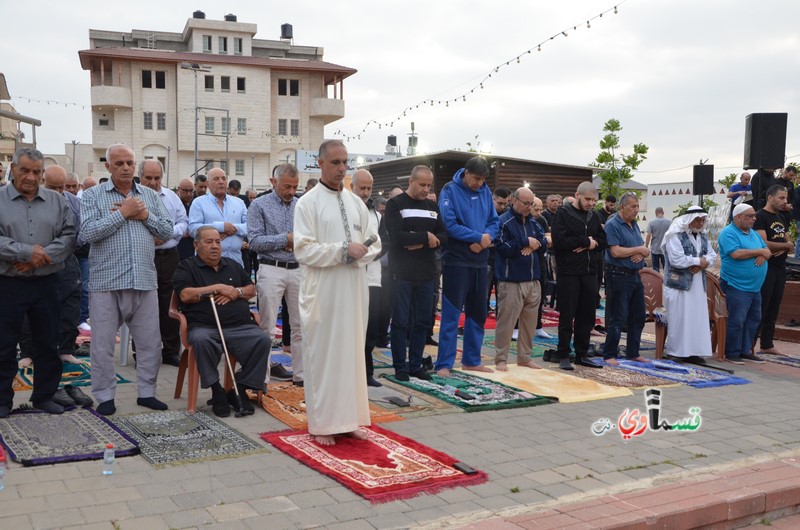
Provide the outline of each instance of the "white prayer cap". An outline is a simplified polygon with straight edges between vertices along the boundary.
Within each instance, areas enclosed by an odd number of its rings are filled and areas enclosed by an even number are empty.
[[[743,213],[749,210],[753,209],[753,207],[747,204],[743,203],[736,206],[733,211],[733,217],[734,217]]]

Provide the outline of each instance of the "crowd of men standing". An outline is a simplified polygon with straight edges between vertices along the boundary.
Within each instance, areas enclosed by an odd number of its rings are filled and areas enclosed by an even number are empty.
[[[593,368],[617,364],[620,355],[633,362],[651,362],[638,352],[645,320],[644,290],[640,272],[650,258],[656,271],[664,267],[669,355],[701,363],[711,352],[705,313],[706,270],[718,258],[704,233],[705,212],[695,207],[670,223],[659,208],[644,241],[638,224],[639,202],[635,193],[607,197],[599,210],[597,191],[591,182],[580,183],[572,197],[548,196],[545,203],[529,188],[490,190],[486,182],[491,169],[484,158],[472,157],[435,196],[432,169],[414,166],[407,185],[373,202],[373,175],[358,169],[346,189],[347,149],[340,141],[326,141],[319,149],[320,178],[298,198],[299,172],[291,163],[273,167],[269,193],[240,195],[241,185],[219,168],[179,181],[176,193],[163,186],[164,167],[152,158],[137,164],[133,150],[119,143],[108,147],[105,159],[110,178],[98,184],[88,177],[81,186],[59,166],[44,168],[43,154],[30,148],[17,151],[11,165],[11,182],[0,189],[0,283],[8,299],[0,309],[0,417],[7,417],[13,405],[12,382],[17,369],[17,347],[27,320],[31,335],[29,356],[36,368],[32,406],[52,414],[92,400],[74,388],[58,390],[63,360],[69,360],[78,330],[91,334],[92,391],[102,415],[116,413],[114,355],[118,328],[127,323],[135,344],[138,405],[161,411],[168,406],[156,398],[156,381],[161,364],[178,366],[182,349],[177,322],[168,315],[174,296],[189,320],[189,341],[196,351],[202,387],[211,389],[213,413],[227,417],[231,406],[244,415],[253,408],[220,387],[217,369],[224,343],[242,367],[236,375],[236,394],[262,389],[268,374],[305,388],[310,431],[322,445],[335,443],[335,435],[366,436],[360,427],[369,423],[366,386],[382,386],[374,377],[371,351],[385,340],[389,310],[394,377],[401,381],[433,378],[423,362],[424,346],[431,343],[441,275],[441,320],[435,372],[446,378],[456,363],[458,335],[463,332],[462,369],[489,373],[480,356],[493,287],[496,303],[495,370],[508,371],[510,342],[518,338],[516,364],[537,370],[531,356],[534,336],[549,337],[541,327],[544,291],[554,283],[559,313],[557,350],[550,360],[571,371],[574,363]],[[763,362],[752,350],[757,337],[764,353],[777,353],[772,340],[786,276],[785,260],[795,247],[788,234],[793,191],[792,178],[766,188],[763,209],[739,203],[732,211],[733,222],[720,234],[721,286],[729,302],[728,360]],[[292,373],[276,363],[267,370],[269,348],[281,306],[285,347],[291,354]],[[601,304],[600,285],[605,284],[606,334],[601,363],[592,360],[591,334],[597,334],[594,309]],[[245,302],[254,296],[258,300],[259,331]],[[619,347],[623,329],[627,334],[625,348]]]

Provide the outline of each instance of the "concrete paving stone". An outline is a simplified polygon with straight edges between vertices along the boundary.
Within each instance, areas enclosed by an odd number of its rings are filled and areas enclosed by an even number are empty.
[[[644,468],[639,468],[635,469],[623,470],[622,472],[630,477],[635,480],[641,480],[639,479],[650,478],[659,474],[648,467]]]
[[[518,492],[508,492],[505,496],[511,500],[516,502],[521,505],[531,505],[551,500],[549,496],[539,491],[531,489],[526,489]]]
[[[288,498],[285,496],[277,496],[279,497],[264,498],[260,498],[249,500],[248,502],[259,515],[268,515],[276,513],[282,513],[299,509],[299,507]]]
[[[570,479],[575,479],[584,477],[587,475],[592,473],[592,470],[588,469],[588,468],[578,464],[568,464],[570,465],[561,466],[554,468],[553,471]]]
[[[214,504],[227,504],[250,500],[251,499],[256,498],[263,494],[260,487],[248,486],[239,486],[237,487],[220,488],[216,493],[220,501],[220,502]]]
[[[555,499],[578,492],[579,490],[563,483],[558,483],[554,484],[537,486],[535,490],[551,498]]]
[[[179,510],[185,510],[197,508],[204,508],[218,504],[221,501],[218,490],[211,492],[200,492],[181,494],[173,496],[170,498]]]
[[[520,506],[521,503],[515,499],[513,499],[506,495],[502,494],[484,498],[478,499],[474,502],[485,509],[497,512],[510,508]],[[550,498],[545,496],[545,498],[549,500]]]
[[[23,467],[12,462],[8,462],[7,474],[5,480],[6,486],[16,486],[24,484],[35,483],[39,482],[41,479],[37,473],[35,468]]]
[[[540,485],[548,485],[562,483],[569,479],[568,477],[559,473],[552,469],[549,469],[541,471],[525,474],[524,476]]]
[[[363,498],[349,490],[343,487],[339,486],[340,487],[333,487],[324,489],[324,491],[338,502],[348,502],[361,499]]]
[[[173,512],[177,510],[177,506],[170,497],[165,498],[158,498],[134,500],[128,502],[128,506],[133,513],[135,517],[139,517],[151,515],[156,515]]]
[[[618,471],[614,471],[607,473],[595,474],[594,478],[604,483],[611,485],[617,485],[626,483],[631,481],[631,477],[630,477],[623,473]]]
[[[507,488],[503,487],[492,480],[479,485],[470,486],[464,489],[474,492],[479,498],[486,498],[504,494],[507,492]]]
[[[415,521],[403,513],[390,513],[368,518],[365,521],[375,528],[383,530],[398,529],[405,529],[414,525]]]
[[[192,509],[164,514],[160,517],[167,523],[170,528],[184,528],[196,526],[202,527],[213,522],[214,520],[211,514],[206,509]]]
[[[202,530],[248,530],[250,527],[247,522],[254,518],[249,519],[235,520],[213,523],[202,527]]]
[[[79,509],[85,521],[89,523],[108,521],[135,517],[129,508],[126,503],[122,502],[100,505],[83,505]]]
[[[303,528],[318,526],[325,526],[337,522],[336,518],[323,507],[314,507],[305,509],[287,512],[283,514],[294,524]]]
[[[711,456],[709,455],[718,454],[714,451],[711,451],[710,448],[705,447],[700,445],[690,445],[686,446],[682,446],[683,450],[691,454],[694,459],[695,455],[702,454],[706,456]]]
[[[141,494],[142,498],[155,498],[168,497],[185,492],[183,488],[183,484],[179,482],[171,481],[170,482],[162,483],[155,482],[150,484],[136,486],[137,491]]]
[[[352,521],[344,522],[332,524],[325,527],[330,530],[374,530],[373,526],[364,520],[354,520]]]
[[[89,480],[92,480],[96,486],[98,481],[102,480],[106,483],[108,488],[113,488],[127,486],[136,486],[145,484],[149,484],[153,482],[153,478],[148,472],[138,472],[134,473],[117,473],[112,475],[106,476],[99,474],[95,477],[89,478]],[[71,481],[71,484],[88,479],[79,479],[76,481]]]
[[[79,467],[52,465],[47,466],[39,466],[35,467],[33,472],[38,481],[43,482],[58,480],[73,479],[80,478],[83,476],[80,471]],[[95,469],[100,472],[100,467]]]
[[[92,492],[95,504],[102,504],[136,500],[143,498],[141,494],[136,487],[130,486],[129,487],[107,488]]]
[[[62,527],[61,526],[62,530],[109,530],[110,524],[108,521],[102,522],[87,524],[82,524],[74,526]],[[19,526],[16,530],[21,530],[27,527]]]
[[[43,530],[65,526],[80,525],[86,522],[81,512],[78,508],[70,508],[62,510],[34,513],[30,515],[31,524],[34,528]]]
[[[527,469],[525,467],[521,466],[518,459],[513,459],[515,460],[509,462],[501,463],[494,464],[491,468],[492,473],[500,476],[509,477],[516,476]]]
[[[743,439],[753,442],[757,446],[771,446],[779,440],[760,434],[754,434],[756,435],[744,436]]]
[[[473,501],[467,501],[465,502],[449,503],[441,506],[442,509],[453,516],[457,516],[462,517],[471,514],[483,513],[483,516],[488,516],[492,513],[486,512],[485,508]]]
[[[263,482],[280,481],[289,479],[293,479],[298,476],[291,467],[277,466],[272,466],[264,468],[254,469],[251,471],[258,476]]]
[[[247,502],[237,502],[229,504],[222,504],[205,508],[217,522],[224,522],[248,518],[258,516],[258,514]]]
[[[419,523],[423,523],[423,522],[441,519],[449,516],[450,514],[439,507],[426,508],[426,509],[407,512],[406,513],[409,517]]]
[[[607,484],[595,478],[582,478],[578,480],[567,481],[565,484],[576,489],[581,491],[588,492],[599,490],[607,489]]]
[[[79,492],[75,493],[65,493],[47,496],[47,502],[52,509],[64,509],[79,506],[94,504],[94,496],[89,492]],[[6,492],[3,490],[2,496],[6,497]]]
[[[307,491],[286,496],[290,499],[289,500],[302,509],[313,507],[324,506],[335,504],[337,501],[329,495],[323,490],[315,490],[311,491]]]
[[[374,514],[391,514],[411,511],[412,509],[407,503],[408,499],[400,501],[395,501],[379,504],[371,505],[371,509]]]
[[[440,506],[442,502],[440,498],[433,494],[424,494],[411,498],[402,500],[408,507],[408,509],[402,511],[415,511]]]
[[[0,528],[8,529],[21,530],[29,528],[32,528],[30,519],[27,515],[23,515],[11,516],[7,517],[4,515],[0,517]]]
[[[326,506],[325,509],[336,518],[337,521],[351,521],[361,519],[365,519],[375,514],[374,513],[371,508],[369,502],[365,500],[358,501],[342,502],[334,505]]]
[[[0,500],[0,512],[4,517],[27,514],[29,515],[35,513],[47,511],[49,508],[47,503],[38,498],[14,498],[7,500]]]
[[[54,480],[31,484],[21,484],[16,487],[20,497],[28,498],[62,494],[69,492],[69,490],[66,485],[62,480]]]
[[[611,463],[606,460],[602,459],[593,459],[582,462],[580,465],[588,469],[593,474],[601,474],[616,471],[617,467]]]
[[[249,529],[255,530],[274,529],[289,529],[294,528],[297,526],[292,522],[282,513],[275,513],[277,514],[264,515],[257,517],[253,517],[240,521]],[[204,526],[202,530],[206,530]]]

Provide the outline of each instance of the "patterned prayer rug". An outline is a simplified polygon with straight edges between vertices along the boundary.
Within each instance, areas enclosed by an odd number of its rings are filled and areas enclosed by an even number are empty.
[[[262,399],[260,405],[266,412],[293,429],[307,429],[307,421],[304,389],[289,383],[269,384],[267,393],[262,395]],[[375,423],[381,423],[404,420],[402,417],[370,402],[369,407],[371,420]],[[255,398],[255,394],[248,391],[248,396]]]
[[[378,426],[363,427],[369,437],[366,441],[341,436],[336,438],[336,445],[322,446],[313,441],[313,437],[306,432],[286,431],[260,434],[262,438],[283,452],[315,470],[334,479],[355,493],[375,503],[386,502],[413,497],[421,493],[435,493],[447,488],[480,484],[487,480],[487,475],[480,471],[472,475],[467,475],[452,466],[458,461],[450,456]]]
[[[114,444],[117,457],[134,455],[139,452],[138,444],[111,422],[90,408],[73,408],[60,415],[51,415],[34,409],[16,410],[7,418],[0,420],[0,440],[13,460],[25,466],[44,465],[70,461],[102,459],[106,444],[110,443]]]
[[[373,363],[374,368],[391,368],[393,365],[392,354],[390,349],[380,348],[375,348],[372,353]]]
[[[629,389],[605,384],[599,382],[570,375],[561,370],[535,369],[509,364],[507,372],[481,373],[482,377],[531,392],[542,396],[546,396],[556,399],[562,403],[572,403],[634,395]]]
[[[62,389],[65,385],[82,386],[91,386],[91,364],[88,360],[79,364],[67,363],[63,363],[61,383],[59,385]],[[33,388],[34,374],[34,366],[24,368],[20,368],[13,382],[13,390],[18,391],[30,390]],[[132,382],[116,373],[117,384]]]
[[[559,312],[553,309],[544,306],[542,313],[542,322],[544,327],[558,327],[559,323]],[[596,313],[595,325],[604,325],[603,319],[605,314],[604,310],[598,310]]]
[[[800,358],[795,357],[787,355],[780,355],[768,354],[760,353],[759,356],[764,359],[773,363],[796,367],[800,367]]]
[[[406,418],[448,413],[463,413],[462,409],[432,396],[409,388],[398,385],[382,377],[382,387],[368,387],[369,400],[395,414],[402,414]],[[390,397],[399,400],[397,403],[390,402]],[[399,406],[399,401],[404,403]]]
[[[660,360],[649,363],[644,363],[620,359],[620,366],[626,369],[686,384],[696,388],[705,388],[732,385],[749,384],[749,380],[723,373],[686,364],[682,364],[667,360]],[[602,361],[595,358],[596,363]]]
[[[452,370],[450,377],[441,377],[432,373],[432,382],[412,377],[408,382],[398,380],[393,376],[385,376],[393,382],[428,394],[461,408],[468,412],[534,406],[552,403],[551,399],[494,381],[463,372]],[[445,391],[445,386],[451,386],[456,390],[455,394],[450,394]],[[491,374],[481,373],[481,377]]]
[[[121,417],[117,422],[120,428],[138,442],[143,458],[156,467],[173,464],[179,464],[221,459],[261,452],[265,449],[228,425],[202,412],[191,414],[186,411],[161,411]]]
[[[574,365],[575,370],[571,374],[579,377],[595,381],[606,385],[636,389],[658,387],[662,388],[680,386],[680,384],[671,380],[666,379],[613,366],[607,365],[602,369],[597,369],[578,365]]]

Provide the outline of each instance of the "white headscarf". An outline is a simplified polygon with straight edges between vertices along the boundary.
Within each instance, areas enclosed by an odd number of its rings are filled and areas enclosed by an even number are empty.
[[[688,209],[686,213],[673,220],[670,226],[664,236],[662,243],[662,249],[666,254],[666,248],[669,240],[680,233],[685,232],[690,232],[689,226],[695,219],[708,217],[708,214],[699,206],[693,206]],[[707,228],[703,227],[700,232],[705,232]]]

